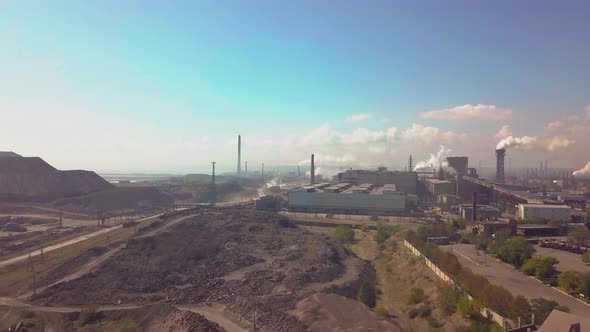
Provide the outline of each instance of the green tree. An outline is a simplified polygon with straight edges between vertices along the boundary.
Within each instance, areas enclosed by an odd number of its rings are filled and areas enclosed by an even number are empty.
[[[570,235],[573,240],[576,244],[581,245],[585,244],[589,239],[590,241],[590,231],[586,228],[579,227],[574,230],[570,232]]]
[[[583,262],[586,263],[590,263],[590,252],[586,252],[588,253],[584,253],[581,257]]]
[[[582,276],[580,272],[572,270],[568,270],[563,272],[559,276],[559,286],[565,291],[569,293],[573,291],[578,290],[580,286]]]
[[[522,265],[521,270],[523,273],[534,276],[538,279],[544,281],[548,281],[556,275],[555,265],[559,262],[555,257],[547,256],[535,256]]]
[[[353,242],[354,240],[354,233],[351,227],[349,226],[344,225],[340,225],[334,230],[333,235],[334,240],[342,244],[349,244]]]
[[[519,317],[525,321],[531,316],[532,309],[530,304],[526,298],[521,295],[517,295],[512,301],[510,305],[510,317],[516,321]]]
[[[542,298],[535,298],[531,300],[532,309],[535,316],[535,323],[539,325],[543,324],[543,323],[552,311],[555,309],[566,312],[569,312],[569,308],[561,306],[555,301],[549,300]]]
[[[502,260],[512,264],[519,268],[521,267],[524,262],[531,258],[535,251],[532,245],[523,237],[513,237],[508,239],[501,245],[495,250],[495,254]]]
[[[590,298],[590,273],[585,273],[580,275],[580,278],[578,291],[583,294],[586,298]]]
[[[385,225],[381,223],[380,222],[377,226],[377,231],[376,240],[379,245],[382,245],[388,239],[392,236],[399,231],[399,226],[397,227],[389,225]]]

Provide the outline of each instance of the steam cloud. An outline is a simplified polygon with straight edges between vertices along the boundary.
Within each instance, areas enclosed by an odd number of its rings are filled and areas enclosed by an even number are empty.
[[[415,164],[414,170],[425,169],[430,169],[437,168],[441,165],[446,168],[448,165],[446,158],[451,154],[452,150],[445,148],[445,146],[441,145],[438,152],[434,154],[430,154],[430,158],[426,161],[421,161]]]
[[[550,151],[554,151],[558,149],[567,147],[575,142],[571,140],[563,137],[558,136],[547,139],[540,139],[537,137],[526,136],[518,137],[508,136],[499,142],[496,147],[497,150],[500,149],[518,148],[525,149],[542,149]]]
[[[590,162],[588,162],[584,167],[576,171],[574,171],[572,175],[575,176],[589,176],[590,174]]]

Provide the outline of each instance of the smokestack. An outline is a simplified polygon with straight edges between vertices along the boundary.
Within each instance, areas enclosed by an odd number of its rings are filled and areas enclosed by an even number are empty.
[[[264,163],[262,163],[261,168],[261,176],[264,177]]]
[[[314,185],[315,183],[315,167],[314,158],[314,154],[311,154],[311,167],[310,174],[311,176],[310,181],[310,185]]]
[[[215,173],[215,166],[216,162],[214,161],[212,161],[212,186],[211,201],[211,205],[214,206],[215,206],[216,202],[216,192]]]
[[[248,172],[248,163],[249,162],[245,161],[245,172],[246,176]]]
[[[408,172],[412,172],[413,170],[413,162],[412,155],[409,156]]]
[[[506,149],[497,149],[496,152],[497,163],[496,168],[496,181],[500,183],[504,183],[505,176],[504,175],[504,169],[505,159]]]
[[[472,217],[472,221],[475,223],[477,220],[477,192],[473,192],[473,204],[472,208],[473,210]]]
[[[238,135],[238,153],[237,170],[237,175],[240,176],[241,174],[241,135]]]
[[[301,176],[300,167],[298,164],[297,169],[297,176],[300,177]]]
[[[214,161],[212,161],[212,183],[215,184],[215,166],[216,162]]]

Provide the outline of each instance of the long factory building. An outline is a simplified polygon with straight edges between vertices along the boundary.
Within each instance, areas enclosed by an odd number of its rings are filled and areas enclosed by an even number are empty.
[[[390,215],[399,213],[405,211],[406,199],[406,194],[402,191],[396,190],[396,186],[392,184],[388,184],[378,187],[371,183],[356,185],[349,183],[340,183],[336,184],[323,183],[300,187],[292,190],[288,194],[289,211],[296,212],[309,212],[343,214],[369,214]]]

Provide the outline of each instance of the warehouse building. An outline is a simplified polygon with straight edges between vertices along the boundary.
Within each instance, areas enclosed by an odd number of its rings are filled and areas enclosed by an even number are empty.
[[[570,219],[571,211],[571,207],[564,205],[553,205],[531,204],[519,204],[518,209],[518,215],[520,219],[537,218],[542,218],[546,220],[550,220],[567,221]]]
[[[296,212],[308,212],[342,214],[390,215],[399,213],[405,211],[406,193],[396,190],[396,185],[387,185],[378,187],[370,183],[355,185],[348,183],[340,183],[333,185],[324,183],[306,186],[291,190],[288,195],[288,201],[289,211]]]
[[[368,183],[379,187],[388,184],[392,184],[396,186],[397,190],[402,191],[408,194],[416,194],[417,182],[417,172],[409,172],[389,171],[383,168],[379,170],[348,170],[338,174],[338,183],[349,183],[358,185]]]
[[[500,210],[492,206],[486,205],[477,205],[477,220],[495,220],[503,215]],[[459,207],[459,214],[467,221],[471,221],[473,218],[473,204],[461,204]]]
[[[426,190],[436,197],[440,195],[455,195],[456,191],[456,185],[454,181],[434,179],[433,178],[429,178],[424,180],[426,186]]]

